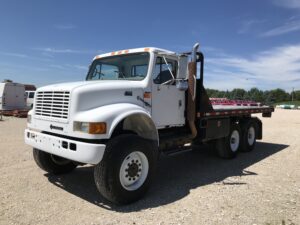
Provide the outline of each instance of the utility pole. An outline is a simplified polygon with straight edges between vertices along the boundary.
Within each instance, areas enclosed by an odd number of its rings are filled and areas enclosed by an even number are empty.
[[[292,89],[292,103],[294,99],[294,86]]]

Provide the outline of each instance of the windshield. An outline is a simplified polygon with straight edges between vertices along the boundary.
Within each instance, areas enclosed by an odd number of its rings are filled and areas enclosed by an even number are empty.
[[[86,80],[142,80],[146,77],[148,69],[149,61],[149,53],[143,53],[139,53],[123,55],[119,55],[95,60],[92,64],[88,73]]]

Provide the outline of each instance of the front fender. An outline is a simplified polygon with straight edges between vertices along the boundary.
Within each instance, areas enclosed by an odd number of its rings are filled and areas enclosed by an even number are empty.
[[[156,130],[155,126],[151,118],[151,117],[150,113],[140,106],[128,103],[117,103],[119,104],[115,104],[103,106],[97,108],[82,112],[79,113],[75,116],[74,121],[87,122],[106,122],[107,126],[107,134],[103,135],[94,135],[93,134],[94,138],[109,139],[117,125],[124,119],[132,115],[138,114],[148,118],[151,124],[152,128]],[[158,136],[157,134],[157,138],[158,140]]]

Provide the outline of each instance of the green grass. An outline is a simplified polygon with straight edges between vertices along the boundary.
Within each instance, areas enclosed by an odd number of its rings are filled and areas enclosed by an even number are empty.
[[[293,105],[300,106],[300,101],[287,101],[283,102],[275,103],[273,104],[274,106],[279,105]]]

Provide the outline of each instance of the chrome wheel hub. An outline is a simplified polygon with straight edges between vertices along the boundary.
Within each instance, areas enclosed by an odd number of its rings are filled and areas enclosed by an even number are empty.
[[[135,151],[126,156],[121,165],[119,176],[121,185],[127,190],[132,191],[136,190],[142,186],[145,181],[147,177],[149,168],[149,164],[148,160],[146,156],[143,152],[137,151]]]

